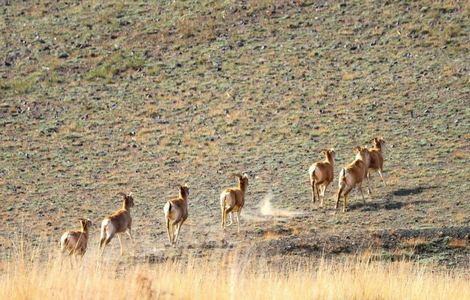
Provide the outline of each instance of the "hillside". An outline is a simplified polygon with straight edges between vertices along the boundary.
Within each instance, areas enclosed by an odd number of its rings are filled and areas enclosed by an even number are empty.
[[[0,9],[0,77],[0,194],[2,198],[0,244],[4,256],[15,245],[11,242],[20,235],[38,242],[45,240],[55,244],[64,230],[78,226],[77,217],[87,216],[97,223],[120,205],[119,191],[132,191],[136,202],[134,211],[137,257],[170,257],[186,252],[204,256],[206,252],[249,247],[269,255],[312,255],[354,253],[370,249],[415,257],[425,257],[440,263],[468,262],[468,227],[470,219],[470,142],[469,27],[470,6],[464,2],[353,1],[344,3],[325,1],[215,1],[112,1],[22,2],[10,1]],[[353,159],[353,146],[369,143],[374,136],[383,136],[387,142],[385,176],[388,186],[384,187],[375,173],[373,177],[373,193],[363,207],[359,193],[353,192],[348,213],[333,212],[337,180],[327,189],[327,209],[321,210],[311,203],[307,170],[311,163],[321,158],[319,151],[328,146],[337,150],[336,170]],[[234,172],[248,172],[250,179],[241,235],[232,227],[224,237],[220,229],[219,192],[236,181],[228,175]],[[162,209],[165,200],[176,195],[178,183],[190,184],[190,218],[182,230],[180,249],[174,250],[167,245]],[[274,209],[259,210],[262,202]]]

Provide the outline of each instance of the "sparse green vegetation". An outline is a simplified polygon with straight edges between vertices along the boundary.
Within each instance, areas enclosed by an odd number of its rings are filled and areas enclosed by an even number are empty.
[[[22,95],[30,92],[35,89],[37,84],[39,84],[39,78],[38,74],[34,73],[26,76],[19,76],[16,78],[8,80],[4,80],[0,81],[0,90],[4,90],[6,92],[10,91],[17,95]]]
[[[133,53],[129,54],[118,53],[104,59],[100,62],[93,68],[86,73],[85,78],[89,80],[98,79],[100,78],[105,79],[110,79],[114,77],[112,76],[118,75],[127,71],[132,70],[136,71],[141,69],[145,66],[145,62],[144,58],[137,54]]]

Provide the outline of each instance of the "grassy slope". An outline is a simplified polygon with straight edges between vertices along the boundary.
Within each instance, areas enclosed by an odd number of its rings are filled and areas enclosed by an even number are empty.
[[[391,1],[384,3],[356,1],[342,5],[336,3],[311,1],[232,1],[216,2],[203,0],[153,4],[137,1],[133,3],[88,1],[67,4],[50,2],[11,4],[1,9],[0,124],[0,192],[2,199],[0,243],[9,248],[9,229],[23,227],[29,236],[45,235],[56,241],[63,229],[76,226],[75,216],[87,215],[96,221],[119,205],[118,190],[133,191],[136,196],[136,225],[140,238],[160,247],[165,239],[161,211],[164,201],[177,192],[176,183],[187,182],[191,185],[191,223],[204,226],[188,226],[182,234],[187,244],[219,239],[218,192],[233,181],[226,174],[244,170],[252,175],[247,203],[247,212],[254,209],[270,189],[276,207],[310,212],[307,217],[290,220],[257,221],[245,226],[251,240],[268,228],[279,226],[306,235],[317,231],[331,233],[368,229],[436,227],[467,224],[469,220],[469,129],[469,6],[462,3],[421,1],[409,4]],[[339,167],[353,158],[352,147],[379,135],[383,135],[390,144],[386,156],[386,178],[390,187],[376,190],[369,207],[354,204],[359,198],[352,196],[352,212],[336,215],[312,210],[307,175],[308,165],[318,158],[321,147],[337,147]],[[333,196],[334,183],[326,193]],[[147,231],[145,225],[157,225]],[[375,176],[376,187],[382,186]]]

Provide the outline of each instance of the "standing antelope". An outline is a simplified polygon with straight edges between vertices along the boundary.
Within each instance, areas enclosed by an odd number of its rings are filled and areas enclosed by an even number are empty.
[[[86,253],[87,248],[89,233],[89,229],[93,223],[88,219],[81,218],[79,219],[81,226],[81,230],[73,230],[65,232],[61,237],[60,242],[61,251],[63,252],[67,251],[69,255],[78,255],[82,256]]]
[[[370,170],[378,171],[379,174],[385,186],[387,185],[384,179],[382,174],[383,170],[383,165],[384,159],[383,157],[385,145],[385,141],[383,137],[377,138],[377,137],[373,139],[373,146],[369,151],[370,159],[369,170],[367,175],[368,179],[370,178],[371,174],[370,175]],[[370,194],[371,192],[370,187],[368,187],[368,193]]]
[[[165,215],[167,231],[169,241],[172,245],[176,246],[180,231],[181,227],[187,218],[188,216],[188,205],[189,187],[185,185],[186,186],[180,186],[180,189],[178,198],[172,199],[167,202],[164,206],[163,210]],[[176,228],[176,234],[175,231],[175,226]]]
[[[324,197],[325,191],[328,186],[332,181],[334,177],[334,161],[335,153],[334,148],[321,150],[321,153],[325,155],[325,160],[313,163],[309,169],[310,182],[312,191],[312,202],[314,203],[316,200],[316,194],[320,202],[320,208],[323,207]]]
[[[355,149],[356,153],[356,157],[354,161],[342,169],[339,175],[339,189],[337,195],[337,199],[335,209],[337,209],[341,195],[345,196],[344,197],[343,208],[343,212],[345,212],[347,208],[347,199],[348,195],[352,189],[356,186],[358,187],[361,193],[363,202],[365,205],[365,200],[362,189],[362,183],[363,179],[367,177],[368,167],[370,160],[368,149],[364,147],[358,146]]]
[[[124,197],[122,208],[116,211],[112,214],[104,219],[101,224],[101,236],[100,243],[101,255],[102,255],[106,246],[111,240],[116,233],[120,243],[121,255],[123,255],[123,248],[120,234],[126,231],[130,238],[132,243],[133,243],[131,231],[132,219],[130,213],[130,208],[134,206],[134,200],[131,192],[127,195],[122,192],[118,194]]]
[[[238,233],[240,230],[240,219],[239,221],[240,214],[245,202],[245,195],[248,184],[248,178],[247,174],[242,175],[238,174],[234,174],[238,179],[238,187],[234,187],[226,189],[221,193],[220,198],[220,202],[222,218],[222,228],[225,229],[227,216],[230,212],[230,221],[231,219],[230,226],[233,222],[233,217],[232,219],[233,211],[237,213],[236,217],[237,221]]]

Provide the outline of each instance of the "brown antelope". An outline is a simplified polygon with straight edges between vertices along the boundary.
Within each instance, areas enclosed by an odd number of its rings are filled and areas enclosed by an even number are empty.
[[[65,232],[61,237],[60,242],[61,252],[66,252],[67,251],[69,255],[78,255],[83,256],[87,249],[88,240],[89,236],[89,230],[92,224],[92,222],[88,219],[81,218],[79,219],[81,226],[81,230],[73,230]]]
[[[123,196],[124,200],[123,201],[122,208],[116,211],[112,214],[104,219],[101,224],[101,236],[100,243],[101,255],[102,255],[106,246],[111,240],[116,233],[120,243],[121,255],[123,255],[123,249],[122,242],[120,234],[126,232],[129,236],[133,244],[132,234],[131,231],[132,219],[130,214],[130,210],[134,205],[134,200],[131,193],[127,194],[120,192],[122,193],[117,194]]]
[[[316,200],[316,195],[320,202],[320,207],[323,207],[324,197],[325,191],[328,186],[332,181],[334,177],[334,161],[335,153],[334,148],[321,150],[321,152],[325,157],[324,161],[320,161],[313,163],[309,169],[310,182],[312,191],[312,202],[314,203]]]
[[[180,186],[180,189],[178,198],[172,199],[165,204],[163,209],[166,221],[167,232],[169,241],[172,245],[176,246],[180,231],[181,227],[187,218],[188,216],[188,205],[189,187],[185,185],[186,186]],[[174,231],[176,227],[176,232]]]
[[[233,218],[232,216],[235,211],[236,215],[238,231],[240,231],[240,219],[239,221],[240,214],[245,202],[245,195],[248,184],[248,178],[247,174],[242,175],[238,174],[234,174],[238,179],[238,187],[234,187],[226,189],[221,193],[220,198],[220,202],[222,218],[222,228],[225,229],[226,224],[227,214],[230,214],[230,221],[231,219],[230,226],[233,222]]]
[[[379,174],[385,186],[387,185],[383,177],[383,165],[384,159],[383,157],[385,145],[385,140],[381,137],[377,138],[377,137],[373,139],[373,146],[369,151],[370,159],[369,170],[367,175],[368,179],[368,183],[371,175],[371,170],[378,171]],[[371,192],[370,187],[368,187],[368,193],[370,194]]]
[[[347,208],[347,199],[348,195],[353,188],[357,186],[361,193],[362,199],[365,205],[365,200],[362,189],[362,183],[363,179],[367,177],[368,167],[370,160],[368,149],[364,147],[358,146],[355,148],[356,154],[356,159],[352,162],[342,169],[339,175],[339,189],[337,195],[337,199],[335,209],[337,209],[341,195],[345,196],[344,197],[343,208],[343,212],[345,212]]]

